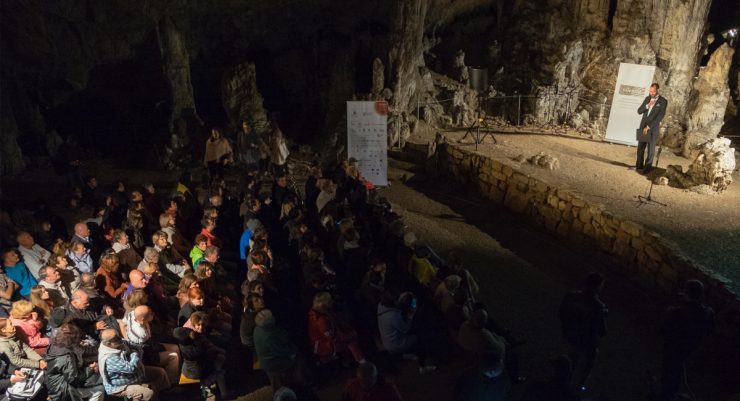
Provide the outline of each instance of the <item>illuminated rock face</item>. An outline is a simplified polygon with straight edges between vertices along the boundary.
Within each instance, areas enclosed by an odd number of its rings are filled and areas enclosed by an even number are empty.
[[[8,2],[0,16],[3,29],[1,94],[3,106],[0,131],[1,173],[22,171],[27,159],[50,154],[45,145],[54,130],[64,138],[77,131],[59,122],[72,103],[84,117],[84,104],[106,104],[116,137],[144,136],[166,144],[174,134],[177,143],[199,144],[211,124],[226,125],[228,136],[235,128],[236,112],[247,110],[261,120],[263,110],[278,111],[285,133],[303,136],[304,142],[327,143],[321,136],[343,138],[344,101],[352,99],[388,99],[392,119],[407,121],[411,127],[469,124],[476,97],[461,88],[451,88],[441,76],[454,77],[454,57],[462,48],[466,65],[488,66],[493,94],[538,94],[515,105],[496,104],[511,123],[518,112],[530,122],[572,123],[597,138],[604,129],[619,62],[656,64],[656,78],[670,102],[668,120],[675,120],[674,146],[685,143],[685,128],[712,136],[723,115],[718,112],[708,118],[707,108],[717,110],[726,97],[726,76],[715,86],[711,78],[728,72],[710,65],[694,87],[711,0],[460,0],[414,0],[375,2],[348,0],[340,5],[335,1],[220,2],[217,8],[210,3],[179,0],[104,2],[92,0],[63,0],[51,2]],[[100,82],[120,81],[141,96],[121,106],[121,96]],[[247,83],[250,101],[228,89],[240,82]],[[733,55],[712,56],[718,66]],[[247,72],[239,70],[243,65],[255,66]]]
[[[732,173],[736,166],[735,153],[735,149],[730,147],[732,142],[727,138],[715,138],[699,146],[696,156],[685,174],[679,166],[668,166],[666,173],[670,183],[672,185],[684,188],[691,188],[699,186],[705,186],[716,192],[722,192],[733,182]]]

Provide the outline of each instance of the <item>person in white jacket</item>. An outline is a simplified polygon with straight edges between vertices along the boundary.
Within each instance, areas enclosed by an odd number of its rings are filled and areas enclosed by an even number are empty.
[[[143,350],[144,346],[150,346],[156,348],[153,352],[157,352],[159,357],[157,366],[164,368],[167,373],[170,383],[177,383],[179,379],[179,366],[180,358],[178,346],[174,344],[156,343],[151,343],[151,330],[150,323],[153,319],[154,315],[151,309],[145,305],[140,305],[135,308],[124,315],[122,331],[129,343]]]
[[[32,275],[38,280],[39,278],[39,270],[45,265],[49,258],[51,253],[39,245],[35,243],[34,239],[31,234],[25,231],[20,231],[16,238],[19,245],[17,249],[22,255],[24,263]]]

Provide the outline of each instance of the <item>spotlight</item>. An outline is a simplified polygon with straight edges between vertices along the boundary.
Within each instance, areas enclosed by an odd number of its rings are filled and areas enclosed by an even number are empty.
[[[720,34],[727,42],[731,47],[734,47],[737,41],[738,37],[738,28],[731,28],[720,33]]]

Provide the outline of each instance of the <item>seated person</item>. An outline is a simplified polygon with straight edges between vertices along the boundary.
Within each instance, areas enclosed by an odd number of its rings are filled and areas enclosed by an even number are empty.
[[[314,355],[318,358],[320,362],[326,362],[337,357],[346,352],[350,352],[357,363],[365,363],[365,358],[357,342],[357,334],[353,328],[337,319],[331,309],[332,303],[331,295],[327,292],[319,292],[314,297],[312,309],[308,313],[308,336],[310,340]]]
[[[459,346],[469,353],[471,357],[477,358],[481,355],[488,353],[495,353],[504,357],[506,347],[505,340],[501,337],[493,333],[486,328],[488,321],[488,315],[486,311],[482,309],[474,311],[471,319],[463,323],[459,330],[457,339]]]
[[[26,368],[41,369],[45,369],[47,364],[38,353],[31,348],[28,344],[20,340],[16,335],[16,328],[12,323],[10,319],[4,318],[0,318],[0,353],[3,354],[14,369]]]
[[[448,275],[437,287],[434,294],[434,301],[437,308],[442,314],[446,314],[448,309],[455,304],[454,294],[461,290],[460,288],[462,279],[456,275]]]
[[[69,248],[65,254],[76,268],[82,273],[89,272],[93,272],[93,260],[91,256],[91,252],[82,241],[73,239]]]
[[[196,312],[191,315],[192,328],[179,327],[174,330],[173,334],[180,344],[183,360],[182,375],[191,379],[200,379],[201,387],[206,388],[215,383],[217,385],[222,398],[227,398],[230,394],[227,389],[225,379],[224,363],[226,358],[225,351],[212,343],[204,333],[207,322],[207,316],[202,312]]]
[[[67,291],[68,299],[72,292],[80,288],[81,284],[81,273],[76,267],[70,264],[66,256],[62,253],[53,253],[50,259],[49,265],[56,267],[61,277],[61,283]]]
[[[286,376],[296,369],[298,364],[298,349],[290,339],[289,334],[275,324],[275,320],[270,309],[264,309],[258,313],[255,319],[256,323],[256,327],[254,331],[254,341],[255,351],[262,368],[266,373],[274,390],[279,389]]]
[[[356,377],[349,379],[346,383],[342,392],[341,401],[404,401],[394,384],[384,379],[384,377],[379,375],[376,367],[371,361],[358,365]]]
[[[17,329],[16,336],[22,341],[30,346],[35,351],[41,355],[45,354],[46,348],[49,344],[49,338],[42,334],[43,323],[39,318],[38,313],[34,311],[34,306],[30,301],[20,300],[13,303],[10,313],[10,319],[12,323]]]
[[[195,238],[195,243],[189,254],[193,267],[197,266],[198,262],[203,258],[204,251],[208,248],[208,240],[203,234],[198,234]]]
[[[119,305],[122,297],[128,286],[127,282],[123,281],[118,271],[119,267],[119,261],[118,257],[115,253],[109,252],[102,255],[100,259],[100,266],[96,272],[96,285],[101,294],[105,295],[112,304]]]
[[[437,267],[433,265],[428,258],[430,254],[428,247],[421,245],[416,245],[412,256],[409,262],[408,269],[409,273],[413,276],[420,285],[429,289],[435,288],[437,271]]]
[[[419,372],[422,374],[436,370],[436,366],[428,363],[426,356],[428,352],[426,350],[427,343],[422,344],[419,337],[415,334],[411,333],[417,308],[417,301],[415,297],[412,293],[408,292],[401,294],[397,302],[393,298],[389,292],[385,292],[377,310],[378,327],[383,345],[390,353],[415,353],[419,359]]]
[[[262,310],[266,308],[265,302],[262,296],[256,293],[251,293],[245,297],[244,306],[244,310],[240,326],[240,336],[243,344],[250,348],[254,348],[254,339],[253,341],[254,330],[256,326],[256,315]]]
[[[18,284],[7,276],[3,269],[0,269],[0,317],[7,317],[12,304],[11,302],[14,298],[19,287]]]
[[[53,315],[58,309],[67,321],[71,321],[83,331],[87,335],[95,339],[99,338],[98,331],[110,328],[120,330],[116,320],[113,316],[113,308],[104,305],[101,311],[96,311],[91,307],[90,298],[85,289],[79,289],[72,294],[72,298],[69,303],[56,308],[52,313]]]
[[[119,261],[121,265],[122,270],[126,272],[136,268],[140,262],[142,258],[137,252],[129,243],[129,238],[125,231],[126,230],[119,229],[114,231],[113,238],[112,248],[119,257]]]
[[[154,317],[152,310],[147,305],[140,305],[125,314],[122,329],[125,339],[132,345],[138,348],[142,351],[143,362],[148,365],[158,366],[164,368],[167,373],[170,383],[177,383],[179,379],[179,351],[177,345],[171,344],[166,344],[153,341],[152,336],[152,332],[150,324]]]
[[[64,323],[57,330],[53,341],[44,357],[47,363],[46,378],[46,385],[48,389],[50,399],[55,401],[60,400],[78,400],[103,401],[105,392],[97,368],[97,362],[86,362],[83,356],[87,351],[80,347],[83,338],[83,334],[78,327],[71,323]]]
[[[69,301],[69,295],[68,290],[61,281],[61,275],[56,267],[51,265],[46,265],[39,270],[39,285],[45,287],[51,299],[55,305],[61,305]]]
[[[20,259],[18,251],[14,249],[7,249],[2,253],[3,265],[3,269],[8,278],[13,281],[18,288],[18,294],[24,297],[28,297],[30,293],[31,288],[37,284],[37,281],[26,266]]]
[[[145,367],[142,362],[140,352],[131,349],[128,344],[119,337],[115,330],[106,329],[101,332],[101,340],[98,358],[98,366],[103,382],[106,394],[119,397],[126,397],[137,400],[148,401],[155,398],[158,393],[169,388],[169,382],[166,374],[161,368]]]

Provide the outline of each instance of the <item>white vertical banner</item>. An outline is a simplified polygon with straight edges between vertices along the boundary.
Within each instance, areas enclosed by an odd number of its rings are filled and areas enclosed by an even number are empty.
[[[347,101],[347,125],[348,157],[357,159],[360,172],[367,180],[377,186],[388,186],[387,171],[388,164],[387,159],[387,125],[388,103],[383,101]]]
[[[636,134],[642,116],[637,113],[638,108],[647,95],[654,76],[655,66],[633,64],[627,63],[620,63],[619,70],[608,121],[605,140],[611,142],[633,145],[637,145]]]

